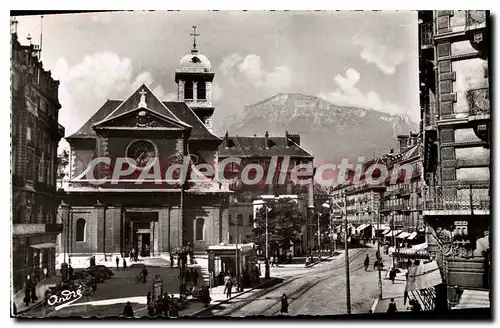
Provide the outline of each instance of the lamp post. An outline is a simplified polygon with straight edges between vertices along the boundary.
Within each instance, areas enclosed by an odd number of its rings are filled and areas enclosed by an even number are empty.
[[[268,210],[267,203],[264,204],[265,212],[265,221],[266,219],[265,228],[266,229],[265,236],[265,279],[269,279],[270,278],[269,257],[269,250],[268,231]]]
[[[382,290],[382,286],[381,267],[381,258],[380,247],[380,239],[377,235],[377,250],[378,258],[376,259],[378,263],[378,275],[379,295],[379,300],[382,300],[383,295]],[[377,210],[377,231],[380,231],[380,214]]]
[[[320,212],[318,212],[317,220],[318,230],[318,262],[320,262],[321,254],[321,246],[320,237],[321,239],[320,231]]]
[[[351,314],[351,310],[350,289],[350,279],[349,266],[348,245],[348,228],[347,207],[347,197],[345,191],[343,191],[344,209],[345,233],[345,241],[344,239],[345,247],[345,256],[346,278],[346,298],[347,314]]]

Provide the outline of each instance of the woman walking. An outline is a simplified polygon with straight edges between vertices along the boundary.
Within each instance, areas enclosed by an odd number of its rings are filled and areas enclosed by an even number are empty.
[[[367,271],[369,266],[369,255],[367,254],[365,259],[364,262],[365,271]]]
[[[288,315],[288,308],[289,304],[288,303],[287,296],[285,293],[282,295],[281,302],[281,307],[280,314],[283,315]]]

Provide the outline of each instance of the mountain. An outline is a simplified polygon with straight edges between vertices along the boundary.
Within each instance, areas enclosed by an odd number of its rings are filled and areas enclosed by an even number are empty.
[[[263,135],[268,130],[271,136],[284,135],[285,131],[300,134],[302,147],[311,152],[315,157],[315,165],[327,162],[339,163],[342,158],[356,160],[357,156],[365,156],[366,160],[373,158],[374,154],[380,155],[387,152],[392,148],[397,149],[397,142],[396,135],[418,130],[418,125],[410,120],[408,116],[401,116],[388,114],[373,110],[350,107],[338,106],[317,97],[299,94],[281,93],[255,104],[245,106],[242,116],[224,125],[230,135],[244,136]],[[226,132],[221,130],[221,136]]]

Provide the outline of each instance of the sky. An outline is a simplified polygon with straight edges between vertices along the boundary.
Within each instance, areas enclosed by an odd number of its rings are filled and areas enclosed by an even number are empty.
[[[192,25],[198,25],[198,50],[210,59],[215,76],[213,91],[213,102],[216,108],[213,121],[216,132],[223,131],[228,118],[240,116],[245,105],[260,101],[279,93],[299,93],[321,97],[337,105],[355,106],[393,114],[406,115],[415,122],[419,121],[417,11],[294,11],[285,12],[255,11],[181,11],[177,12],[157,11],[96,13],[48,15],[43,16],[42,60],[45,69],[60,81],[59,98],[61,105],[59,121],[66,129],[66,137],[76,132],[107,99],[125,99],[143,83],[147,84],[161,100],[176,100],[176,88],[174,73],[181,57],[192,49]],[[21,43],[27,43],[26,36],[31,33],[33,43],[40,44],[41,16],[20,16],[17,30]],[[63,141],[60,146],[68,147]]]

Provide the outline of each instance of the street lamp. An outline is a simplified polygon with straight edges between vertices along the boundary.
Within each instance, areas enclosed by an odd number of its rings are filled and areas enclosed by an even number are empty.
[[[265,246],[266,250],[265,255],[265,279],[269,279],[270,277],[269,258],[269,253],[268,255],[269,250],[268,231],[268,212],[269,210],[267,206],[267,203],[264,204],[265,212],[265,217],[266,221],[265,228],[266,226],[265,239]]]

